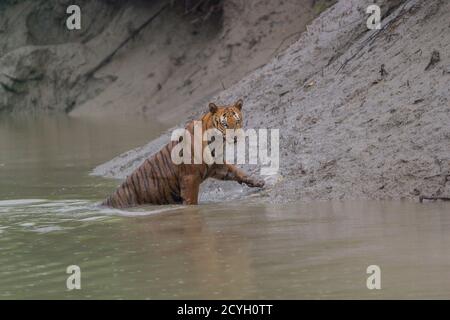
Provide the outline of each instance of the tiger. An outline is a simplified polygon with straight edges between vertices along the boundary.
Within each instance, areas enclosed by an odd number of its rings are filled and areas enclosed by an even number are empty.
[[[209,178],[221,180],[230,180],[253,187],[262,188],[265,184],[264,180],[251,177],[242,170],[231,164],[225,162],[209,164],[202,160],[200,164],[190,163],[175,164],[171,157],[172,150],[180,141],[171,141],[147,159],[125,179],[125,181],[100,205],[116,208],[124,208],[147,204],[160,205],[173,204],[198,205],[199,188],[201,183]],[[219,130],[226,140],[227,129],[241,129],[243,121],[242,109],[244,100],[240,99],[232,104],[219,106],[212,102],[208,104],[209,110],[200,119],[203,132],[209,129]],[[194,121],[190,121],[185,128],[192,138],[194,131]]]

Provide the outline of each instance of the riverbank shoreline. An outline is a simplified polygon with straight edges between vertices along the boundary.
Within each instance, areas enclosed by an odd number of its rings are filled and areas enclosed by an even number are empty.
[[[425,5],[419,1],[409,0],[387,10],[381,31],[366,29],[366,1],[341,1],[324,12],[309,25],[298,41],[265,65],[211,99],[225,104],[243,97],[245,128],[280,128],[280,170],[276,176],[266,177],[268,187],[257,194],[265,201],[281,203],[299,200],[404,199],[417,200],[421,196],[444,196],[450,194],[450,150],[445,147],[450,136],[450,112],[449,106],[450,68],[450,37],[447,23],[450,10],[450,3],[435,0]],[[145,146],[129,151],[95,168],[91,174],[122,180],[144,160],[169,141],[170,130]],[[207,181],[202,187],[202,199],[210,200],[242,199],[254,195],[253,190],[228,182]],[[440,52],[440,61],[430,70],[428,66],[434,51]],[[198,118],[207,108],[206,104],[193,111],[189,119]],[[254,175],[259,174],[259,166],[243,165],[244,169]]]

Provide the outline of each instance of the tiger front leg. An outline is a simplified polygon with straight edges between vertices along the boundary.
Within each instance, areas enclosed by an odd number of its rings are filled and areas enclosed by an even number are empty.
[[[189,176],[191,175],[181,178],[180,185],[180,189],[181,197],[183,200],[183,204],[188,205],[197,205],[198,203],[198,198],[200,182],[195,176]]]
[[[218,165],[216,164],[210,176],[210,177],[221,180],[232,180],[237,182],[241,184],[243,183],[251,187],[263,187],[265,183],[264,180],[260,179],[253,178],[249,176],[243,171],[232,165],[228,164]]]

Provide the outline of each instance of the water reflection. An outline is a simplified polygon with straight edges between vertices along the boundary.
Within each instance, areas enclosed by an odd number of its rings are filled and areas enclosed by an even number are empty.
[[[447,204],[419,204],[403,202],[362,202],[299,204],[278,206],[242,203],[218,206],[211,204],[194,207],[145,207],[126,212],[99,208],[93,203],[80,201],[23,203],[0,207],[0,289],[0,297],[29,298],[33,297],[52,298],[215,298],[403,298],[411,297],[448,298],[450,294],[450,258],[448,254],[450,221]],[[65,268],[72,264],[80,265],[82,272],[82,290],[68,292],[65,288]],[[374,263],[382,269],[382,290],[367,290],[366,285],[366,268]]]
[[[135,239],[139,242],[137,246],[149,246],[153,248],[151,255],[157,256],[162,261],[179,257],[180,261],[173,264],[176,269],[182,268],[182,271],[174,285],[178,288],[176,295],[198,297],[198,293],[212,297],[221,297],[225,296],[234,297],[243,296],[242,287],[246,287],[246,290],[255,291],[252,279],[252,269],[249,257],[250,245],[240,233],[230,230],[226,232],[212,229],[205,217],[205,212],[211,212],[203,207],[187,207],[181,212],[161,215],[155,218],[139,220],[138,232]],[[173,270],[173,276],[179,274],[181,270]],[[148,271],[151,275],[155,270],[152,266]],[[222,211],[217,214],[227,214]],[[130,237],[127,233],[123,237]],[[168,268],[164,264],[162,268]]]

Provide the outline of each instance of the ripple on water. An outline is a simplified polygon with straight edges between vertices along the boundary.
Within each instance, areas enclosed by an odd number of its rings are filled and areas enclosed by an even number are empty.
[[[146,216],[164,213],[181,210],[186,208],[186,206],[178,205],[174,205],[172,206],[164,206],[164,208],[158,207],[154,208],[148,207],[144,207],[138,208],[134,210],[128,209],[128,210],[105,208],[100,209],[100,212],[106,214],[110,215],[125,216],[131,217],[138,216]]]
[[[0,201],[0,225],[4,224],[10,227],[7,231],[21,231],[39,233],[43,234],[52,232],[61,231],[67,229],[66,225],[74,221],[80,221],[84,218],[91,218],[99,215],[93,202],[82,200],[62,200],[28,199],[19,199],[17,200],[8,200]]]
[[[77,227],[76,223],[84,223],[97,221],[107,219],[113,217],[133,217],[146,216],[171,212],[183,209],[185,206],[176,205],[172,206],[149,206],[124,210],[110,208],[99,206],[97,202],[82,200],[57,200],[35,199],[18,199],[14,200],[6,200],[0,201],[0,224],[1,226],[4,218],[4,224],[11,227],[11,231],[31,232],[43,234],[71,229]]]
[[[38,199],[17,199],[13,200],[0,200],[0,207],[3,207],[20,206],[33,204],[45,202],[48,200]]]
[[[37,233],[47,233],[57,231],[61,231],[65,229],[65,228],[62,227],[57,225],[52,225],[54,226],[44,226],[32,229],[30,230]]]

